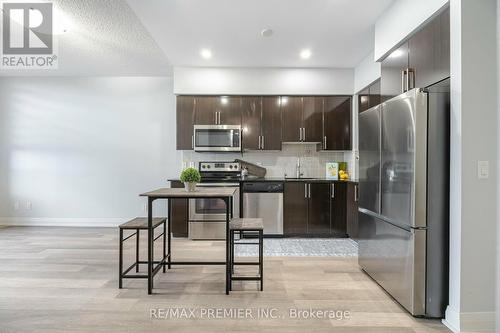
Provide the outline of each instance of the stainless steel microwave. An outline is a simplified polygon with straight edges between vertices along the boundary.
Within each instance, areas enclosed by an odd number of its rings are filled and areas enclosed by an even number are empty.
[[[241,125],[194,125],[194,151],[207,152],[241,152]]]

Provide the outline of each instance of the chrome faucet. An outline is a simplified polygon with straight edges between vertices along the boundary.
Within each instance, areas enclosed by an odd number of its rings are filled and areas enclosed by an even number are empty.
[[[301,173],[301,166],[300,157],[297,158],[296,173],[296,178],[300,178],[304,175],[302,171]]]

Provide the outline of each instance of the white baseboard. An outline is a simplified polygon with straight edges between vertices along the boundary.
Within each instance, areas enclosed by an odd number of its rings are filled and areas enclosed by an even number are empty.
[[[495,312],[467,312],[461,313],[457,312],[453,309],[448,306],[446,310],[445,320],[444,318],[442,322],[446,326],[455,333],[467,333],[471,332],[478,333],[491,333],[495,332]]]
[[[445,312],[445,319],[442,320],[443,324],[449,328],[453,333],[460,333],[460,313],[456,311],[448,305]]]
[[[0,217],[0,226],[46,226],[69,227],[116,227],[120,224],[130,220],[130,218],[33,218],[11,217]]]

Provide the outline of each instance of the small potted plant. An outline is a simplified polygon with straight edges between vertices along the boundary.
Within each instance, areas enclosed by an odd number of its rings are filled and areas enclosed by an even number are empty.
[[[197,191],[196,190],[196,184],[200,182],[201,180],[201,176],[198,170],[194,168],[190,167],[183,170],[180,176],[180,181],[184,183],[186,191],[191,192]]]

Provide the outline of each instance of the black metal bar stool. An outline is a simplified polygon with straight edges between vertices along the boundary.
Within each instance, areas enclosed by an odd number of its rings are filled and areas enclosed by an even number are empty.
[[[148,230],[148,218],[135,218],[119,226],[119,288],[122,289],[122,278],[148,278],[148,274],[128,274],[135,266],[136,273],[139,273],[139,264],[148,264],[148,261],[141,261],[139,257],[139,248],[140,230]],[[136,237],[136,255],[135,262],[123,272],[123,243],[135,235]],[[153,232],[158,226],[163,225],[163,232],[154,238],[153,242],[163,236],[163,259],[159,261],[154,261],[154,264],[162,265],[167,257],[166,252],[166,245],[167,227],[166,225],[167,219],[163,218],[153,218]],[[135,232],[123,239],[124,230],[135,230]],[[165,273],[165,264],[162,269]]]
[[[230,234],[230,269],[231,267],[229,286],[232,291],[232,281],[260,281],[260,290],[263,291],[263,220],[260,218],[234,218],[229,222]],[[258,262],[235,262],[235,245],[257,245],[259,248]],[[234,265],[259,265],[259,276],[234,276]],[[246,232],[251,233],[258,233],[258,242],[235,242],[235,234],[238,233],[241,240],[241,235]]]

